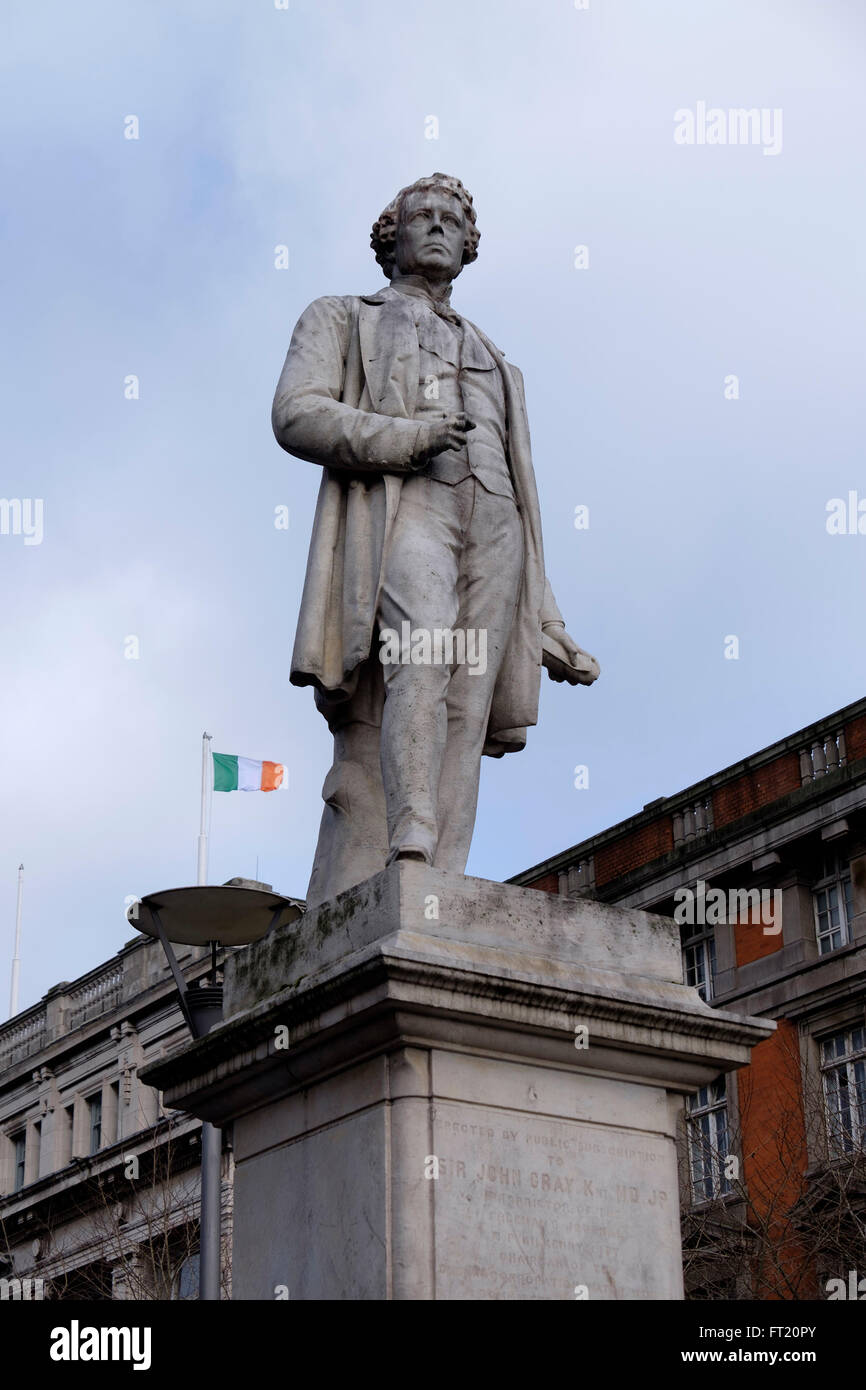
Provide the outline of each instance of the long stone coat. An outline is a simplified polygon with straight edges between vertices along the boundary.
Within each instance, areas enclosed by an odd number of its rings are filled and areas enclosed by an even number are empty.
[[[323,466],[289,680],[298,686],[312,685],[331,701],[350,698],[355,691],[360,669],[373,647],[386,548],[421,423],[411,418],[419,382],[419,349],[411,299],[388,286],[369,296],[327,296],[310,303],[297,323],[275,395],[271,420],[278,443],[294,456]],[[515,620],[495,690],[484,752],[492,757],[524,747],[527,727],[536,723],[542,658],[542,621],[562,619],[545,577],[539,505],[532,463],[522,376],[480,330],[476,330],[500,368],[505,387],[510,467],[524,530],[524,572]]]

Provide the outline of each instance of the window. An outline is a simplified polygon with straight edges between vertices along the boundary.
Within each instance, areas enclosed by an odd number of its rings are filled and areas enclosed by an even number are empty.
[[[102,1139],[102,1097],[100,1092],[88,1099],[88,1112],[90,1141],[89,1152],[92,1156],[100,1150]]]
[[[198,1253],[194,1253],[185,1258],[176,1272],[173,1290],[173,1300],[199,1300],[200,1264],[200,1257]]]
[[[849,866],[834,855],[825,857],[823,878],[814,886],[813,893],[817,938],[820,955],[826,954],[849,943],[848,924],[853,915],[851,880]]]
[[[61,1301],[108,1301],[112,1299],[112,1268],[106,1263],[98,1261],[88,1265],[81,1266],[65,1274],[55,1275],[51,1282],[51,1299]]]
[[[18,1192],[25,1186],[26,1153],[26,1132],[23,1131],[12,1138],[14,1154],[13,1163],[13,1191]]]
[[[697,1204],[731,1192],[730,1183],[724,1171],[729,1150],[726,1081],[722,1076],[689,1098],[687,1105],[687,1128],[692,1199]]]
[[[685,984],[697,987],[700,997],[706,1001],[713,997],[713,985],[716,963],[714,934],[712,928],[686,926],[681,929],[681,938]]]
[[[822,1068],[827,1117],[828,1138],[831,1156],[836,1157],[866,1149],[866,1027],[857,1027],[824,1039],[821,1044]]]
[[[109,1091],[110,1098],[108,1119],[109,1123],[108,1131],[105,1135],[106,1141],[111,1144],[116,1143],[119,1137],[119,1082],[110,1084]]]
[[[58,1151],[58,1166],[63,1166],[69,1163],[72,1158],[74,1123],[74,1106],[64,1106],[62,1112],[60,1122],[60,1129]]]

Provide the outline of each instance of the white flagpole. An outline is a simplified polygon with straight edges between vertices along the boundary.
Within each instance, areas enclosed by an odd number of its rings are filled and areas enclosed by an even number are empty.
[[[209,746],[212,736],[205,732],[202,736],[202,761],[201,794],[200,829],[198,840],[197,867],[197,882],[199,886],[207,884],[208,855],[207,816],[207,803],[210,766],[210,750]]]
[[[24,867],[22,862],[18,871],[16,922],[14,953],[12,963],[9,1016],[10,1018],[14,1017],[18,1010],[19,977],[20,973],[20,956]]]

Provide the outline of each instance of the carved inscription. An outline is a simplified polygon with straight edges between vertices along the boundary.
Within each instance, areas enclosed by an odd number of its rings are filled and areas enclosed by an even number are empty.
[[[437,1257],[437,1295],[446,1298],[507,1299],[511,1298],[574,1299],[576,1286],[586,1286],[589,1299],[679,1297],[678,1216],[674,1157],[668,1142],[656,1135],[640,1135],[573,1122],[507,1115],[442,1101],[435,1107],[434,1130],[439,1176],[434,1192]]]

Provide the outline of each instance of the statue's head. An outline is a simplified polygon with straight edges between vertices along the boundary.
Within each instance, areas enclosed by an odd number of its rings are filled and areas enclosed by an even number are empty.
[[[458,275],[463,267],[477,258],[477,248],[480,238],[472,198],[459,179],[437,172],[402,189],[381,214],[372,227],[371,244],[378,262],[389,279],[396,274],[421,274],[431,280],[450,281]]]

